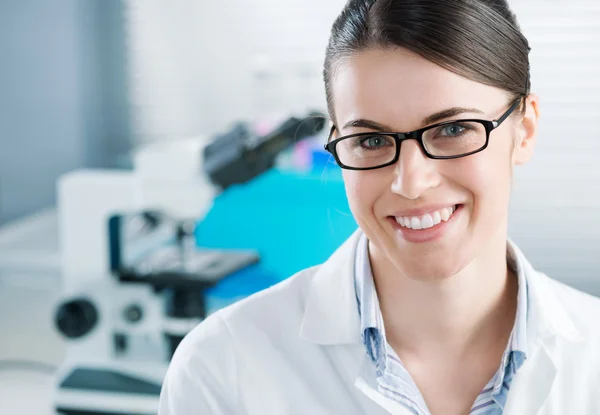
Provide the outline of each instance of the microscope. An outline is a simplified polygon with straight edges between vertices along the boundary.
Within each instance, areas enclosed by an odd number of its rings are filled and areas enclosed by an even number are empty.
[[[54,405],[58,413],[69,415],[153,415],[157,413],[160,390],[170,359],[183,337],[212,311],[207,305],[207,293],[225,279],[256,266],[260,259],[259,253],[251,250],[228,250],[206,249],[197,246],[195,225],[210,210],[213,200],[232,186],[242,185],[272,168],[278,155],[300,140],[317,135],[324,127],[325,117],[314,112],[304,118],[289,118],[267,135],[259,136],[253,133],[247,124],[240,123],[225,133],[206,139],[196,139],[150,145],[135,154],[133,171],[97,170],[76,171],[61,178],[58,184],[58,205],[63,291],[63,296],[53,317],[55,326],[68,342],[66,358],[58,373]]]

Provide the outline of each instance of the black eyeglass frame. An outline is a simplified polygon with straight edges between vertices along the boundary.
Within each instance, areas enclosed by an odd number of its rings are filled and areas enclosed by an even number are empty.
[[[386,167],[394,164],[398,161],[400,153],[401,142],[406,140],[413,139],[417,140],[421,148],[427,157],[433,159],[456,159],[472,155],[480,152],[486,149],[489,144],[490,133],[504,122],[520,105],[523,99],[527,96],[523,94],[518,97],[504,114],[497,119],[492,121],[479,119],[462,119],[442,122],[413,131],[404,133],[400,132],[374,132],[358,133],[344,136],[329,142],[335,130],[335,125],[332,126],[328,138],[328,143],[324,145],[324,149],[333,155],[337,163],[341,168],[349,170],[371,170]],[[442,126],[462,123],[463,122],[476,122],[482,124],[486,131],[486,139],[485,143],[481,148],[467,153],[450,156],[436,156],[429,153],[423,141],[423,133],[428,130]],[[340,161],[336,148],[337,143],[343,140],[362,136],[372,137],[375,136],[390,136],[394,138],[396,147],[396,153],[393,159],[389,162],[373,167],[354,167],[348,166]]]

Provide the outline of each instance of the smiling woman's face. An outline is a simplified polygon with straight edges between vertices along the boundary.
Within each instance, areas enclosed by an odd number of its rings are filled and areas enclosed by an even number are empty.
[[[426,157],[416,140],[402,141],[398,163],[387,167],[364,171],[343,170],[348,200],[355,219],[370,241],[371,257],[380,258],[410,278],[427,280],[445,278],[456,274],[484,252],[491,242],[506,238],[507,219],[513,164],[527,161],[533,149],[536,128],[524,126],[523,116],[517,111],[491,133],[488,148],[476,154],[459,159],[435,160]],[[430,125],[432,116],[452,109],[453,116],[435,120],[439,122],[463,119],[495,120],[504,114],[512,102],[505,91],[466,79],[403,49],[367,50],[356,54],[341,63],[332,80],[332,101],[335,115],[336,135],[332,139],[351,134],[374,131],[373,127],[346,126],[364,120],[392,132],[408,132]],[[537,108],[534,97],[527,102]]]

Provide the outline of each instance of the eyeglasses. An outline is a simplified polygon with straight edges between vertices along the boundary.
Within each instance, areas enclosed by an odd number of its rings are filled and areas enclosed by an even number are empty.
[[[374,132],[360,133],[344,136],[327,143],[324,148],[334,156],[338,165],[343,169],[356,170],[370,170],[385,167],[396,163],[399,159],[401,142],[405,140],[413,139],[417,140],[426,156],[432,159],[454,159],[468,156],[482,151],[488,146],[490,133],[502,124],[519,106],[525,95],[521,95],[499,119],[491,121],[476,119],[468,119],[443,122],[414,131],[405,133],[397,132]],[[335,130],[334,125],[329,135],[329,140]]]

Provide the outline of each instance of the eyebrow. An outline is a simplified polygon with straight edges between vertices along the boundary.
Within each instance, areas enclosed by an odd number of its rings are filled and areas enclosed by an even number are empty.
[[[466,113],[471,113],[486,114],[479,109],[471,108],[454,107],[433,114],[423,119],[422,123],[422,127],[429,125]],[[392,131],[392,128],[374,121],[363,119],[357,119],[346,122],[342,128],[346,128],[350,127],[371,129],[383,132],[388,131]]]

